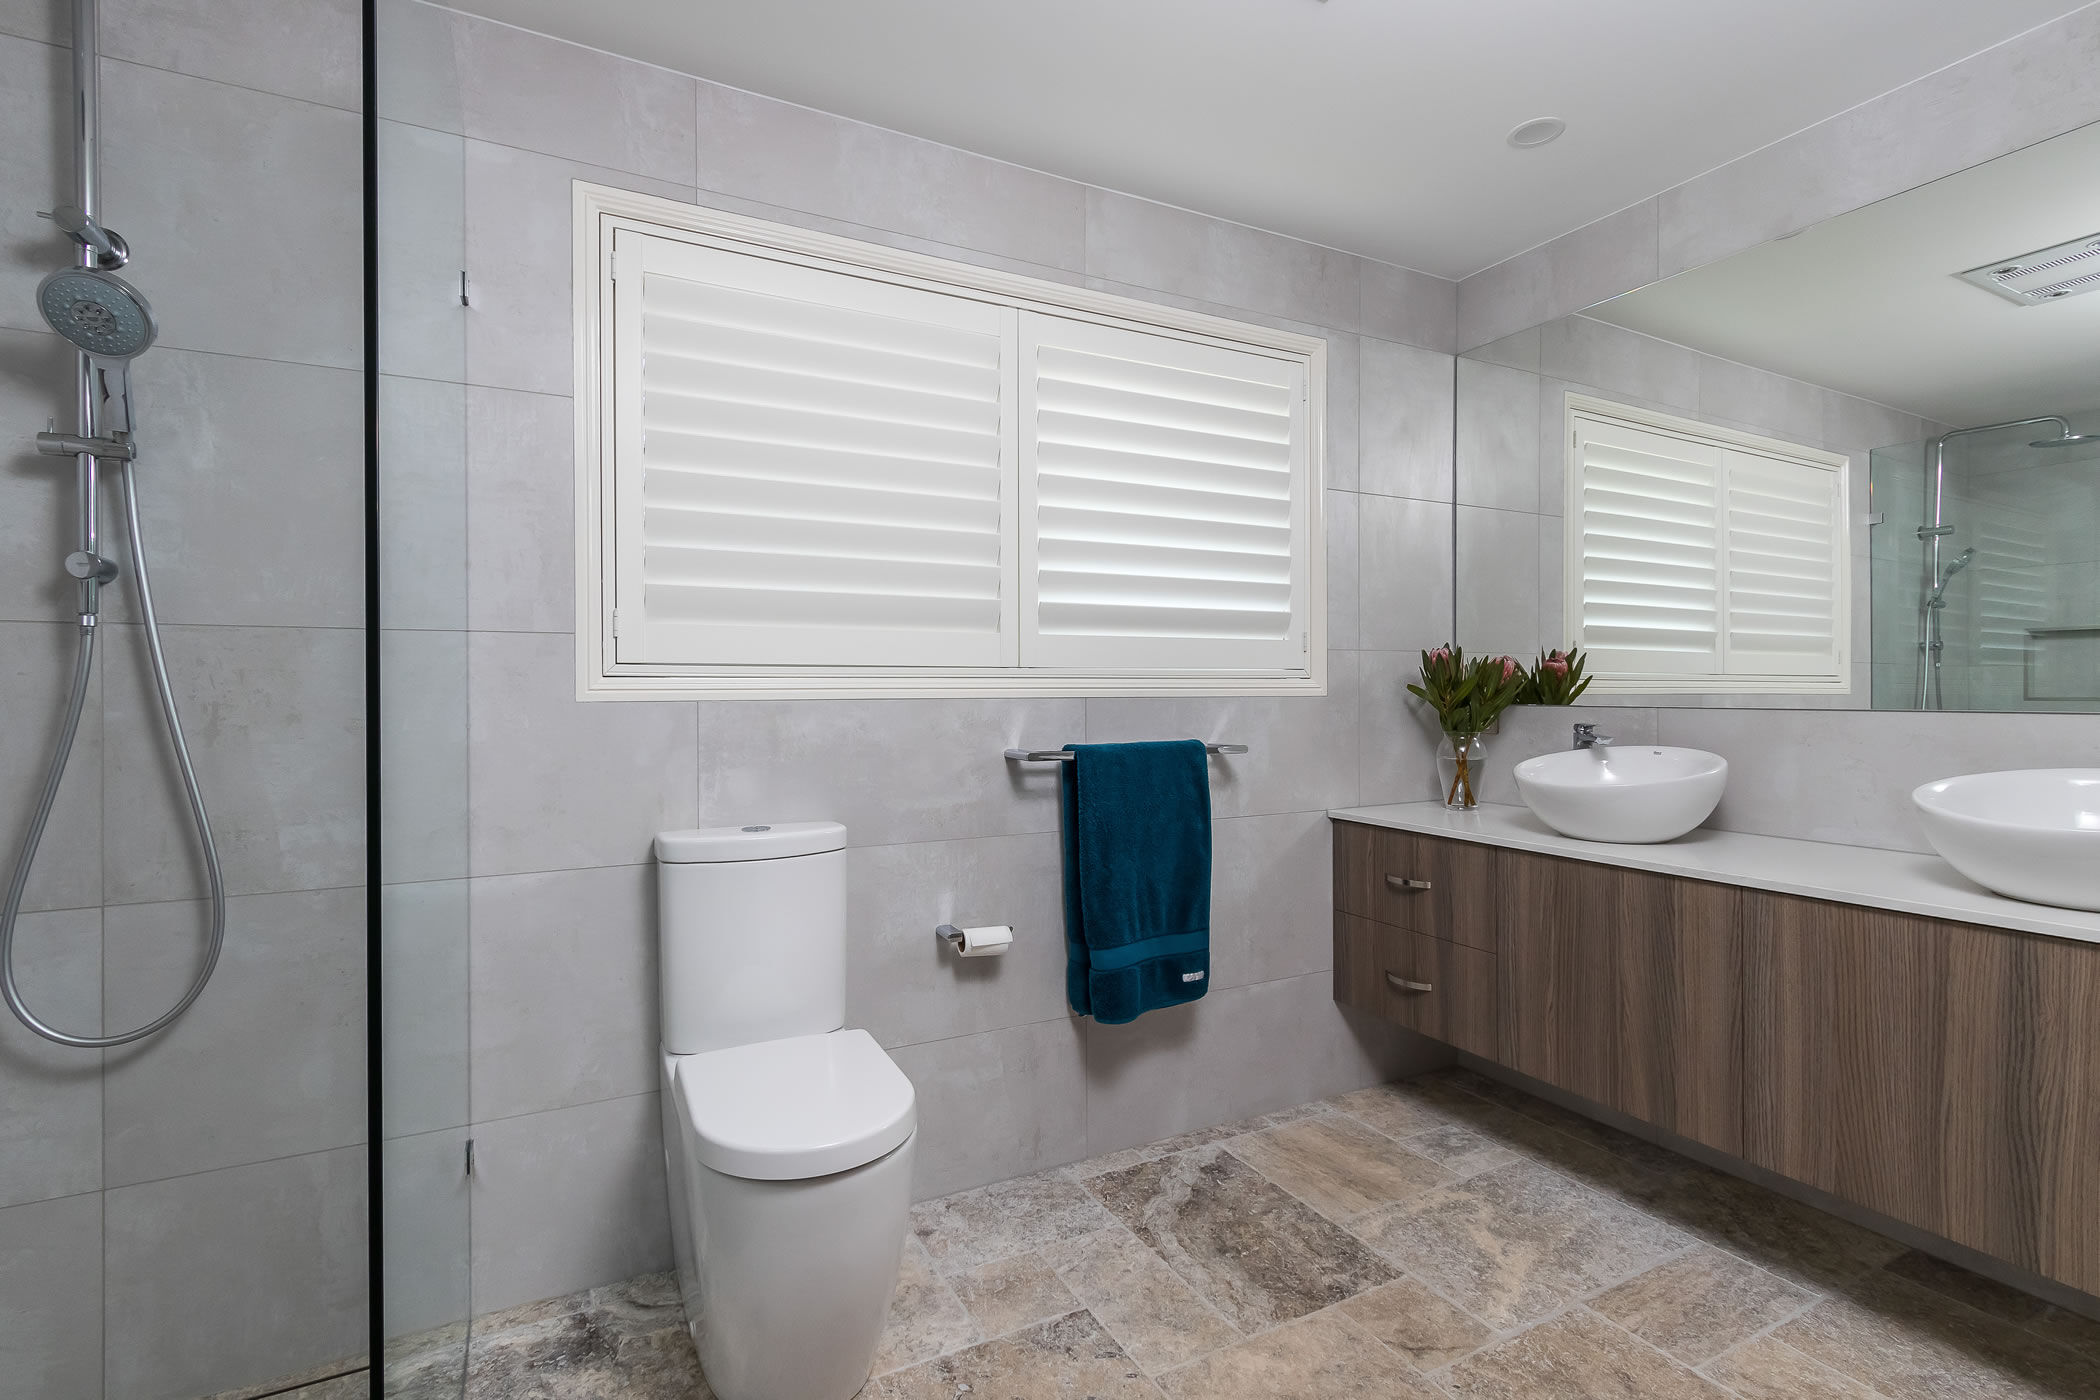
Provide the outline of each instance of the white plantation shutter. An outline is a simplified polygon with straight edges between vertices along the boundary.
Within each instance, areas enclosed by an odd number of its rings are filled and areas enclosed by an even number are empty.
[[[1735,445],[1704,425],[1647,414],[1639,425],[1578,412],[1571,415],[1568,578],[1570,626],[1605,688],[1701,689],[1842,687],[1846,679],[1850,614],[1844,473],[1838,459],[1803,448],[1801,457]]]
[[[1715,447],[1603,421],[1578,419],[1574,444],[1576,542],[1569,559],[1578,572],[1570,598],[1578,602],[1580,643],[1590,654],[1595,672],[1652,675],[1709,674],[1721,670],[1720,451]]]
[[[615,351],[615,648],[618,661],[725,664],[998,666],[1009,659],[1012,559],[1003,541],[1013,455],[1006,387],[1015,325],[1009,308],[808,266],[623,232],[614,241],[613,332]]]
[[[1023,311],[1020,332],[1019,596],[1021,661],[1025,666],[1282,671],[1307,668],[1308,575],[1305,366],[1301,361]]]

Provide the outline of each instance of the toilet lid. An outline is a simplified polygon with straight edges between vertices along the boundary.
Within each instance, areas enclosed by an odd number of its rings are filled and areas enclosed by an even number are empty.
[[[700,1162],[725,1175],[762,1180],[798,1180],[847,1170],[878,1158],[906,1141],[916,1125],[914,1087],[865,1030],[850,1029],[752,1044],[677,1058],[673,1081],[694,1132],[693,1149]]]

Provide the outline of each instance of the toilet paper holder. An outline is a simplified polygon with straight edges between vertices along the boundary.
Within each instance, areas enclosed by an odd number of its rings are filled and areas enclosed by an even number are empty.
[[[994,956],[1004,953],[1011,944],[1013,933],[1012,927],[1007,925],[989,926],[967,930],[949,923],[943,923],[936,928],[937,935],[963,957]]]

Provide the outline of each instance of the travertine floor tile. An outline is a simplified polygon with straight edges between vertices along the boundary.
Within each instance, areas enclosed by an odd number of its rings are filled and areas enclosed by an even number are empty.
[[[1334,1114],[1308,1118],[1232,1140],[1226,1149],[1313,1208],[1337,1221],[1404,1199],[1453,1179],[1454,1174],[1351,1118]]]
[[[898,1283],[891,1300],[887,1323],[872,1368],[876,1375],[928,1359],[977,1341],[980,1336],[967,1310],[948,1284],[934,1269],[925,1249],[914,1236],[906,1240]]]
[[[1049,1172],[965,1192],[913,1208],[913,1227],[937,1269],[951,1274],[1077,1236],[1111,1224],[1113,1220],[1089,1191],[1063,1172]]]
[[[1088,1312],[1080,1311],[886,1376],[879,1381],[880,1394],[890,1400],[953,1400],[966,1395],[996,1400],[1158,1400],[1159,1390]]]
[[[1588,1304],[1593,1310],[1683,1362],[1695,1366],[1802,1310],[1816,1296],[1723,1252],[1703,1246],[1615,1286]]]
[[[1589,1311],[1578,1308],[1453,1365],[1445,1388],[1462,1400],[1726,1400],[1726,1391]]]
[[[1470,1177],[1517,1160],[1517,1154],[1492,1138],[1464,1124],[1450,1123],[1401,1140],[1404,1146],[1444,1168],[1455,1178]]]
[[[1085,1180],[1099,1175],[1233,1138],[1269,1125],[1257,1119],[1251,1124],[1233,1123],[1182,1134],[1153,1143],[1105,1154],[1085,1160],[1066,1169],[1067,1173],[1076,1179]]]
[[[476,1326],[469,1354],[465,1393],[475,1400],[536,1400],[551,1395],[567,1400],[691,1400],[708,1394],[671,1274],[653,1275],[503,1314],[501,1326]],[[562,1303],[575,1304],[582,1303],[566,1313],[554,1310]]]
[[[1359,1241],[1281,1190],[1239,1159],[1214,1146],[1092,1178],[1088,1185],[1139,1239],[1156,1251],[1214,1307],[1243,1331],[1254,1331],[1331,1305],[1394,1277],[1388,1265]]]
[[[1441,1367],[1483,1346],[1494,1335],[1491,1329],[1413,1279],[1401,1279],[1340,1304],[1340,1310],[1376,1340],[1411,1362],[1417,1370],[1428,1371]]]
[[[1780,1341],[1898,1400],[2094,1400],[2100,1396],[2100,1371],[2090,1359],[1891,1274],[1877,1273],[1843,1296],[1829,1298],[1773,1333]]]
[[[1506,1328],[1545,1317],[1571,1300],[1688,1247],[1692,1240],[1622,1203],[1603,1197],[1531,1161],[1520,1161],[1362,1217],[1351,1228],[1407,1272],[1428,1283],[1492,1326]]]
[[[1880,1267],[1904,1251],[1900,1244],[1749,1182],[1688,1163],[1653,1204],[1653,1213],[1685,1232],[1751,1259],[1761,1266],[1817,1291],[1840,1286]]]
[[[984,1337],[996,1336],[1077,1310],[1082,1306],[1039,1253],[1033,1252],[992,1262],[952,1277],[949,1282]]]
[[[1749,1341],[1700,1368],[1707,1376],[1734,1391],[1743,1400],[1881,1400],[1877,1392],[1826,1367],[1768,1335]]]
[[[1239,1340],[1240,1335],[1152,1250],[1119,1225],[1044,1250],[1044,1256],[1075,1295],[1145,1370],[1157,1373]]]
[[[1996,1317],[2025,1325],[2039,1320],[2051,1307],[2041,1299],[1916,1250],[1908,1250],[1884,1266],[1886,1271]]]
[[[1271,1400],[1287,1396],[1295,1400],[1436,1400],[1435,1391],[1396,1357],[1352,1327],[1331,1310],[1294,1321],[1159,1377],[1161,1386],[1173,1400]]]
[[[1452,1105],[1461,1103],[1470,1097],[1428,1078],[1393,1082],[1362,1089],[1326,1101],[1331,1107],[1356,1118],[1388,1136],[1401,1139],[1455,1121]]]

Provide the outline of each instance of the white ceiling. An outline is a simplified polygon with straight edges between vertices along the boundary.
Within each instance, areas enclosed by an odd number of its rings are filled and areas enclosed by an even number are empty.
[[[1301,0],[452,0],[467,11],[993,156],[1453,278],[1479,270],[2080,6],[2072,0]],[[1569,133],[1545,149],[1515,151],[1503,139],[1517,122],[1546,114],[1567,120]]]
[[[1962,271],[2100,231],[2100,126],[2094,124],[1602,304],[1583,314],[1959,426],[2100,408],[2100,291],[2030,307],[2010,302],[1958,279]]]

